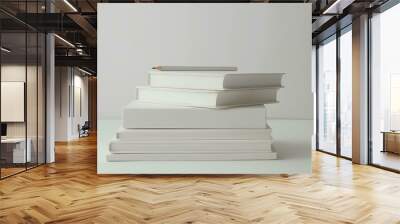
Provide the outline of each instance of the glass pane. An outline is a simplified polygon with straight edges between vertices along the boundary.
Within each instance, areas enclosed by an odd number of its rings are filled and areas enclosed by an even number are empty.
[[[318,116],[319,120],[318,124],[319,132],[318,146],[320,150],[322,150],[333,153],[336,153],[336,41],[335,39],[327,43],[319,46],[318,51],[318,64],[319,68],[318,75],[318,98],[319,112]]]
[[[317,82],[316,84],[317,66],[317,60],[316,62],[317,57],[317,53],[316,46],[313,45],[312,48],[312,79],[313,103],[313,130],[312,145],[312,149],[315,150],[317,149],[316,144],[317,140],[316,138],[317,124],[317,118],[316,120],[317,114],[317,104],[316,102],[317,98],[316,93],[316,88]]]
[[[30,154],[31,157],[29,163],[27,164],[28,168],[33,167],[37,165],[38,154],[37,131],[38,133],[37,118],[38,115],[37,110],[38,110],[37,106],[38,90],[37,86],[38,72],[38,48],[37,50],[38,42],[38,36],[36,32],[31,32],[26,34],[28,39],[27,44],[28,51],[27,74],[27,83],[26,81],[27,89],[27,97],[26,101],[27,105],[27,137],[28,149],[30,148],[31,153]]]
[[[341,35],[340,40],[340,70],[341,68],[340,76],[341,74],[340,83],[340,109],[341,131],[341,155],[351,158],[352,156],[352,34],[351,30]]]
[[[372,101],[372,118],[372,163],[393,169],[400,170],[400,90],[400,65],[399,61],[400,43],[400,33],[397,28],[400,23],[400,5],[397,5],[392,8],[382,13],[377,15],[372,18],[372,66]]]
[[[45,61],[46,57],[45,50],[45,35],[40,33],[38,37],[39,37],[38,54],[38,79],[37,77],[38,83],[38,137],[38,164],[42,164],[45,163],[45,106],[45,80],[46,82],[45,75]]]
[[[30,162],[30,157],[31,150],[27,150],[26,137],[25,101],[26,81],[26,34],[22,33],[1,33],[1,46],[3,50],[1,50],[1,117],[1,130],[2,134],[1,139],[1,155],[2,177],[8,176],[25,170],[26,162]]]

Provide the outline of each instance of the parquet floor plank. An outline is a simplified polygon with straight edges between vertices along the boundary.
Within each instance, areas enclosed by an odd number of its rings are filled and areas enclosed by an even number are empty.
[[[56,144],[56,163],[42,166],[0,181],[0,223],[116,223],[120,224],[129,223],[187,223],[214,223],[289,223],[369,223],[373,224],[388,223],[400,223],[400,175],[368,166],[355,165],[348,161],[318,152],[313,152],[313,174],[309,175],[157,175],[96,175],[96,138],[92,136],[78,141]]]

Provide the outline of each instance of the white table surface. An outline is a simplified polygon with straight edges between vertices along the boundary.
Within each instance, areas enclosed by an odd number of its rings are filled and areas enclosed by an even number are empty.
[[[8,138],[3,138],[1,139],[1,143],[15,143],[13,144],[23,142],[25,141],[25,138],[10,138],[6,137]]]
[[[31,149],[32,143],[31,138],[19,138],[7,137],[3,139],[1,139],[1,144],[15,144],[15,146],[13,149],[13,163],[25,163],[26,158],[27,158],[27,162],[31,162]],[[28,144],[24,144],[26,140]],[[27,145],[26,149],[25,150],[25,145]],[[26,156],[25,154],[26,152]]]
[[[98,174],[282,174],[311,173],[311,138],[313,130],[313,120],[269,120],[268,123],[272,129],[272,135],[274,139],[273,148],[278,154],[278,160],[238,161],[140,161],[118,162],[107,162],[106,157],[109,152],[109,141],[115,137],[117,131],[121,126],[121,120],[99,120],[98,125],[97,169]]]

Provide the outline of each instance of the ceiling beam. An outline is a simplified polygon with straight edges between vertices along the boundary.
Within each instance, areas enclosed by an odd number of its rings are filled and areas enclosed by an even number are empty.
[[[95,57],[87,56],[55,56],[55,65],[58,66],[74,66],[87,67],[94,71],[96,71],[97,65],[97,60]]]
[[[323,14],[342,14],[344,10],[354,2],[356,1],[354,0],[336,0],[326,7],[327,8],[323,10]]]
[[[96,28],[95,28],[90,24],[86,18],[79,14],[78,14],[72,13],[74,14],[67,14],[67,16],[83,29],[88,35],[88,36],[92,38],[96,38],[97,36],[97,32]]]
[[[75,31],[80,31],[83,29],[74,21],[64,14],[58,13],[18,13],[16,16],[19,20],[24,22],[24,23],[28,24],[32,27],[43,32],[54,32]]]

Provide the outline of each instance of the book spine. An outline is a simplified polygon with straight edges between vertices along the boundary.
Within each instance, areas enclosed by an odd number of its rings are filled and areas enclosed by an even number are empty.
[[[110,162],[135,161],[234,161],[257,160],[262,160],[277,159],[277,152],[269,152],[267,153],[233,153],[203,154],[143,154],[109,154],[106,159]]]

